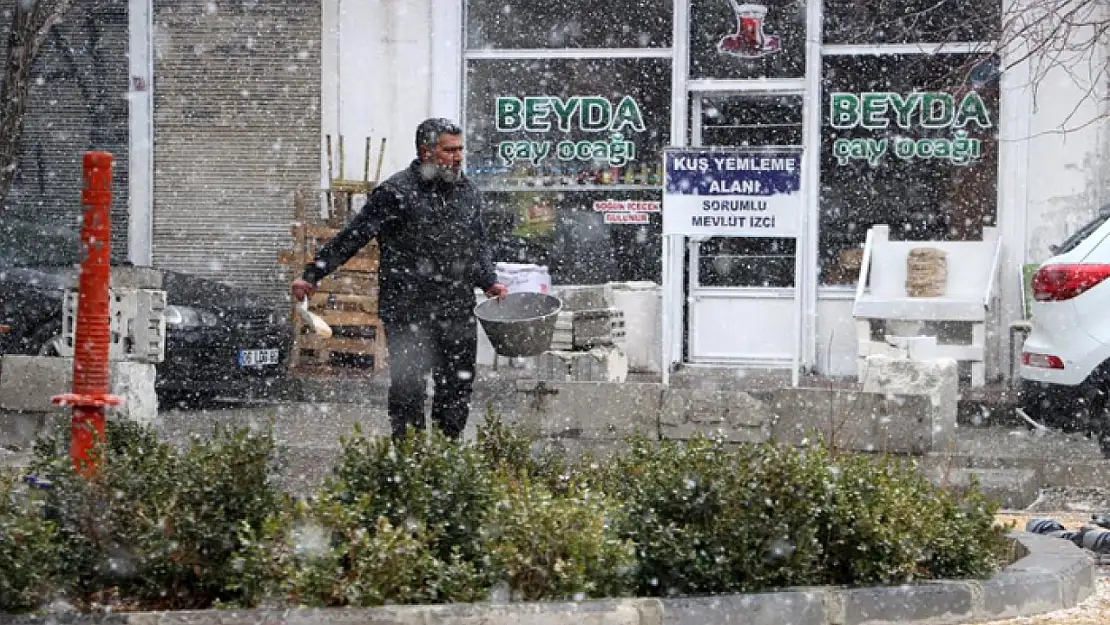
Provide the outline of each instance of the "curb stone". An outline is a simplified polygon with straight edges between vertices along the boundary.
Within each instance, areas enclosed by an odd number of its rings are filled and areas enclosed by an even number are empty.
[[[7,625],[319,625],[664,625],[663,607],[659,599],[626,599],[567,603],[472,604],[420,606],[400,606],[354,609],[343,608],[329,609],[251,610],[234,611],[226,610],[155,612],[123,614],[70,614],[39,616],[0,616],[0,623]]]
[[[665,621],[668,625],[734,625],[741,622],[747,625],[879,625],[889,623],[943,625],[1035,615],[1073,607],[1094,592],[1095,566],[1089,555],[1071,542],[1022,532],[1012,532],[1008,535],[1017,541],[1020,559],[986,581],[940,581],[893,587],[794,589],[768,593],[672,599],[664,599]]]
[[[99,615],[75,614],[32,616],[0,616],[0,625],[286,625],[624,625],[774,625],[882,625],[887,623],[945,625],[1028,616],[1070,608],[1093,594],[1096,574],[1092,557],[1070,541],[1022,532],[1011,532],[1021,558],[986,581],[941,581],[891,587],[844,588],[810,587],[764,593],[658,599],[627,599],[564,603],[422,605],[359,609],[313,609],[173,612]]]

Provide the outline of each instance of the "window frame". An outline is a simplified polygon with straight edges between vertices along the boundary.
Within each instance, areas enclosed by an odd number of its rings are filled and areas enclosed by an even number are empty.
[[[463,52],[464,62],[468,52],[508,53],[512,54],[523,53],[527,54],[549,52],[566,55],[573,58],[583,57],[581,53],[602,52],[613,50],[618,50],[626,52],[647,52],[672,51],[678,47],[675,36],[679,32],[673,27],[679,13],[673,5],[671,9],[672,22],[670,35],[671,39],[670,46],[647,46],[632,48],[580,47],[524,48],[498,47],[471,49],[469,45],[469,35],[471,0],[461,0],[462,9],[461,14],[461,37],[460,44]],[[688,2],[690,0],[675,0],[675,3]]]

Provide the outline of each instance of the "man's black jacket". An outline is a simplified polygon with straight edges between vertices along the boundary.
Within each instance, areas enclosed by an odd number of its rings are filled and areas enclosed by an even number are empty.
[[[470,315],[475,305],[474,286],[487,290],[496,282],[495,270],[489,254],[488,234],[481,210],[481,200],[477,189],[465,177],[455,184],[424,176],[419,161],[414,161],[408,168],[397,173],[375,188],[362,210],[345,228],[319,250],[313,262],[305,266],[303,279],[316,283],[341,266],[372,239],[378,239],[381,256],[379,316],[386,322],[401,322],[432,317],[458,317]]]

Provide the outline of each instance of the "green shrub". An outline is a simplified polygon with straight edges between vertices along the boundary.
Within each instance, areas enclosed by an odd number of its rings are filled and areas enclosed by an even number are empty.
[[[635,549],[632,544],[619,538],[610,523],[612,512],[608,499],[598,492],[572,492],[564,496],[557,495],[544,485],[503,474],[502,497],[486,529],[487,547],[497,578],[505,580],[513,599],[529,601],[621,596],[631,592],[634,579]]]
[[[385,517],[394,526],[424,525],[429,533],[433,553],[442,560],[449,560],[456,549],[467,561],[478,562],[482,558],[481,530],[496,500],[493,473],[474,446],[454,442],[434,428],[426,433],[414,431],[397,443],[388,438],[366,439],[356,427],[355,437],[342,440],[342,448],[338,462],[327,488],[336,492],[340,502],[350,505],[366,500],[358,509],[363,527],[369,531],[377,526],[379,517]]]
[[[280,515],[271,516],[260,532],[244,526],[242,537],[244,547],[234,565],[241,573],[234,586],[247,605],[255,605],[268,598],[303,606],[325,607],[481,601],[489,594],[472,563],[465,561],[456,550],[446,561],[433,554],[431,537],[423,525],[394,526],[384,517],[378,517],[370,528],[365,526],[372,504],[367,496],[346,504],[325,491],[317,501],[288,503]]]
[[[634,440],[628,454],[615,460],[607,469],[606,488],[625,506],[622,536],[638,545],[638,593],[647,596],[751,591],[807,583],[817,575],[820,562],[820,547],[815,520],[828,496],[825,457],[817,450],[800,451],[768,445],[735,449],[719,441],[697,438],[686,442]]]
[[[211,439],[195,438],[184,452],[160,440],[151,428],[129,421],[109,421],[106,447],[98,452],[105,462],[96,477],[90,481],[73,472],[64,435],[38,445],[34,471],[53,476],[50,504],[59,526],[59,542],[65,559],[56,583],[80,603],[134,603],[151,608],[205,608],[217,600],[236,600],[224,593],[229,579],[238,573],[228,566],[238,548],[237,531],[242,524],[258,526],[277,508],[278,491],[272,480],[275,444],[270,434],[253,434],[246,430],[215,429]]]
[[[491,468],[503,470],[516,474],[536,475],[539,471],[539,465],[533,457],[533,448],[537,440],[535,436],[529,436],[523,428],[506,425],[499,415],[487,407],[485,421],[477,427],[476,447],[481,457]]]
[[[1006,530],[995,525],[996,504],[988,501],[976,487],[960,493],[940,488],[930,482],[910,463],[887,458],[842,455],[839,460],[833,505],[822,518],[826,556],[827,582],[835,584],[891,584],[908,582],[912,579],[986,577],[996,569],[1001,555],[1007,551]]]
[[[597,476],[591,465],[597,465],[589,454],[573,459],[567,457],[552,445],[544,445],[537,436],[531,435],[523,428],[506,425],[492,409],[488,409],[484,423],[478,426],[476,446],[483,461],[493,470],[507,472],[515,476],[527,476],[530,480],[541,482],[556,493],[567,494],[572,488],[588,488]]]
[[[1012,542],[1004,536],[1013,529],[1013,524],[1003,525],[997,523],[995,516],[999,508],[998,502],[987,499],[974,480],[970,488],[963,492],[937,488],[934,497],[926,508],[929,515],[929,531],[925,546],[926,559],[918,573],[920,577],[938,579],[985,578],[1007,564],[1012,551]]]
[[[22,492],[16,488],[17,476],[12,471],[0,471],[0,612],[19,612],[38,608],[54,593],[54,576],[60,565],[60,552],[56,538],[55,524],[44,517],[43,502],[34,492]]]
[[[311,606],[332,606],[486,600],[494,583],[505,583],[513,596],[530,600],[625,594],[630,588],[635,553],[629,544],[618,539],[610,521],[610,504],[600,493],[580,492],[555,493],[541,481],[533,482],[529,474],[542,473],[542,464],[530,461],[528,438],[496,424],[474,445],[452,442],[436,432],[414,433],[398,444],[387,439],[369,440],[359,434],[345,442],[334,475],[311,502],[289,503],[257,532],[245,527],[241,534],[244,548],[235,562],[241,581],[233,587],[252,606],[268,597]]]
[[[864,455],[830,454],[822,441],[800,449],[775,444],[735,445],[702,437],[687,441],[629,440],[629,452],[602,462],[538,453],[537,441],[491,417],[474,444],[451,441],[434,429],[402,440],[345,438],[334,473],[311,501],[295,502],[274,487],[275,447],[271,435],[221,429],[181,450],[160,440],[149,427],[110,421],[102,471],[91,481],[72,471],[65,436],[40,442],[33,471],[52,480],[50,490],[15,494],[9,480],[0,486],[0,609],[24,611],[58,595],[83,608],[102,603],[117,608],[163,609],[252,606],[268,601],[314,607],[481,601],[504,590],[515,600],[558,600],[627,595],[660,596],[744,592],[821,584],[858,585],[942,578],[985,577],[996,569],[1008,545],[994,519],[995,508],[974,486],[961,492],[934,487],[908,462]]]
[[[827,581],[834,584],[895,584],[908,582],[916,576],[927,555],[926,544],[933,532],[927,508],[935,490],[923,477],[890,460],[843,454],[838,457],[832,504],[819,521],[822,525]]]

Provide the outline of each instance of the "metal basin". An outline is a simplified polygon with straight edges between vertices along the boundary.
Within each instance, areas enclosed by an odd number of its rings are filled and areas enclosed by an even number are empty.
[[[503,300],[489,299],[478,305],[474,312],[487,335],[495,352],[503,357],[537,357],[550,348],[558,314],[562,308],[562,302],[556,297],[540,293],[523,292],[510,294]]]

